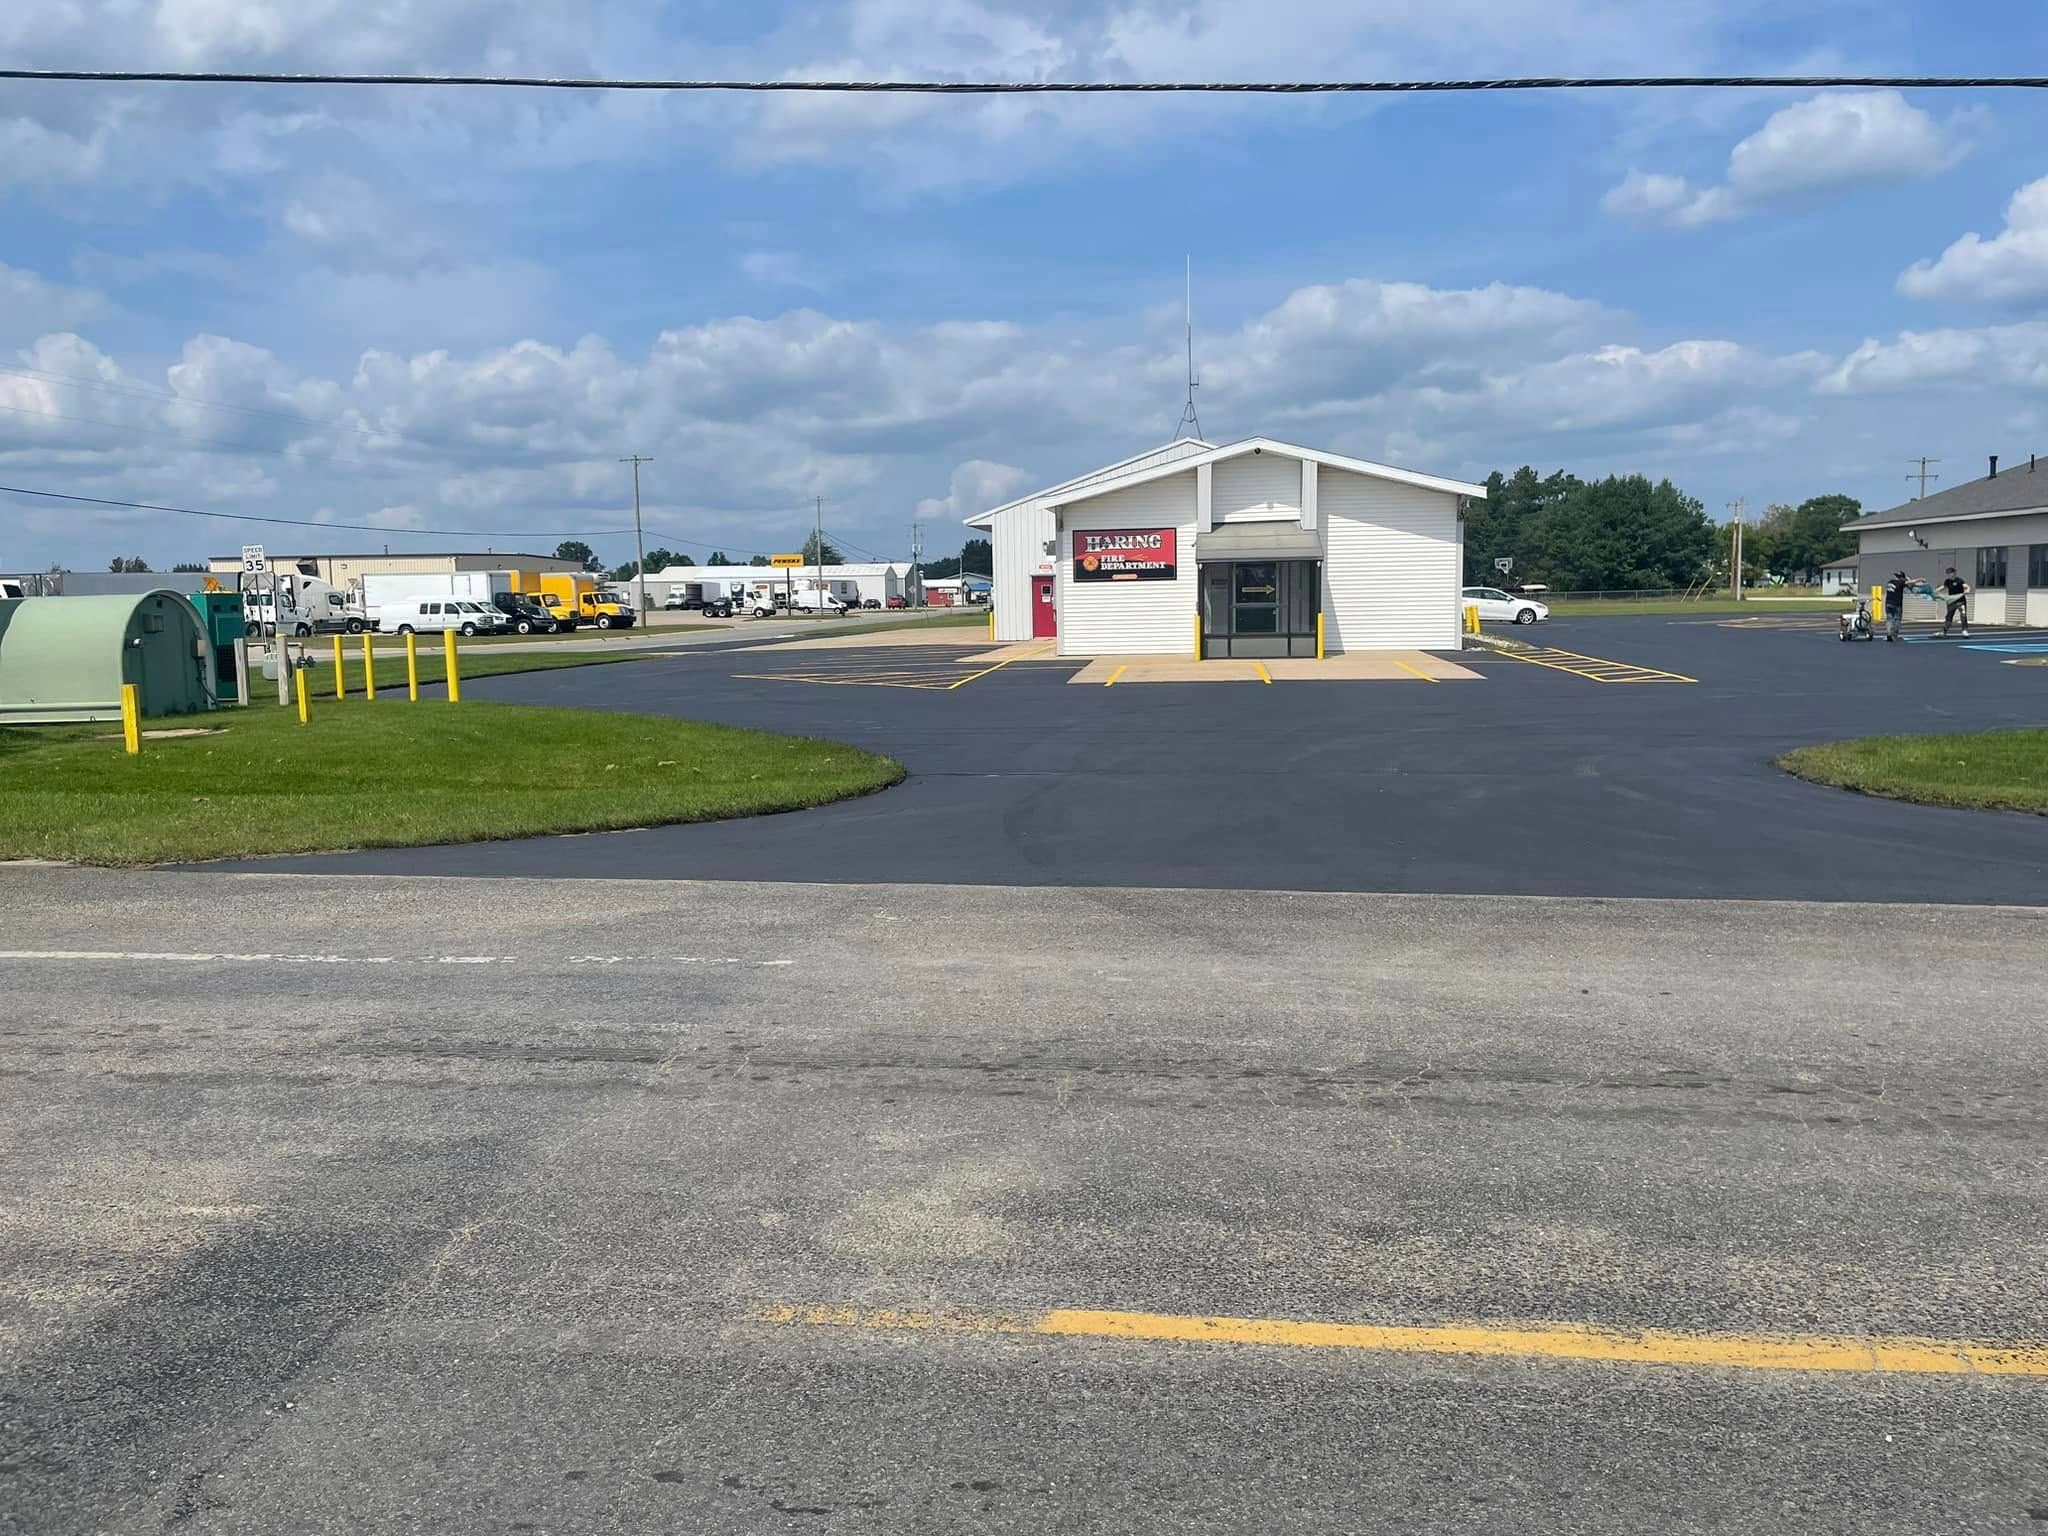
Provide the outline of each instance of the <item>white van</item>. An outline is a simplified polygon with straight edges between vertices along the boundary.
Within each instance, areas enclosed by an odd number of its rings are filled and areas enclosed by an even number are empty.
[[[383,633],[438,632],[451,628],[466,636],[499,632],[509,627],[509,618],[502,611],[468,600],[448,598],[422,598],[384,603],[378,610],[377,629]]]

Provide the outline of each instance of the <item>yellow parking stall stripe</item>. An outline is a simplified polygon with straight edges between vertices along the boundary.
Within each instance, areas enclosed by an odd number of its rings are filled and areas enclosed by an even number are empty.
[[[1540,647],[1531,650],[1505,652],[1516,660],[1582,677],[1595,682],[1615,684],[1653,683],[1695,684],[1698,680],[1690,676],[1655,668],[1583,655],[1553,647]]]
[[[1263,662],[1254,662],[1255,669],[1262,683],[1270,686],[1273,680]]]
[[[1367,1353],[1476,1356],[1697,1369],[2048,1378],[2048,1344],[2035,1340],[2007,1343],[1908,1336],[1701,1331],[1657,1328],[1634,1330],[1570,1323],[1391,1325],[1065,1308],[1029,1315],[937,1308],[880,1308],[776,1302],[753,1307],[754,1322],[780,1326],[845,1328],[881,1332],[955,1332],[1091,1338],[1140,1342],[1337,1350]]]
[[[1390,657],[1396,666],[1416,677],[1428,683],[1437,684],[1440,680],[1401,660],[1397,657]]]
[[[948,691],[962,687],[1025,658],[1021,657],[1013,657],[994,664],[950,683],[944,685]]]
[[[1114,686],[1127,670],[1127,665],[1118,665],[1104,682],[1103,686],[1108,687]]]

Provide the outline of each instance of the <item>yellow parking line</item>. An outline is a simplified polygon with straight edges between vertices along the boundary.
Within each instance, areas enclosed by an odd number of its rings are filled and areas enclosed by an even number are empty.
[[[1266,664],[1262,661],[1255,661],[1251,665],[1258,670],[1259,680],[1269,688],[1273,686],[1273,674],[1266,670]]]
[[[1118,665],[1104,682],[1103,686],[1108,687],[1113,686],[1124,674],[1127,669],[1127,665]]]
[[[1433,684],[1438,683],[1440,680],[1400,660],[1396,657],[1390,657],[1396,666],[1416,677]]]
[[[2048,1377],[2048,1346],[2038,1342],[2002,1343],[1909,1336],[1703,1332],[1657,1328],[1633,1330],[1550,1322],[1510,1325],[1464,1324],[1405,1326],[1061,1308],[1033,1316],[959,1310],[768,1303],[751,1310],[753,1321],[784,1326],[839,1327],[879,1331],[975,1332],[1162,1342],[1329,1349],[1377,1353],[1483,1356],[1735,1370]]]
[[[948,691],[962,687],[1024,658],[1020,656],[1010,658],[992,665],[946,685]]]

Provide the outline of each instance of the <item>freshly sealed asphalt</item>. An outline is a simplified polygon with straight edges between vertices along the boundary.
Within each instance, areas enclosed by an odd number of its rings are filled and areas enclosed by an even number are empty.
[[[2025,1532],[2048,1519],[2048,1377],[1783,1370],[958,1331],[773,1325],[783,1304],[1031,1317],[1059,1307],[1399,1326],[1582,1326],[1694,1336],[1902,1336],[1996,1346],[2038,1340],[2048,1309],[2048,1082],[2043,1073],[2039,910],[890,885],[268,878],[0,869],[0,1083],[0,1530],[43,1536],[480,1536],[484,1533],[1352,1533]]]
[[[799,815],[563,839],[304,857],[231,867],[360,873],[619,877],[2037,903],[2048,897],[2048,818],[1915,807],[1800,783],[1772,767],[1772,758],[1795,745],[1858,736],[2038,725],[2048,721],[2048,671],[1943,644],[1842,644],[1816,631],[1733,628],[1712,618],[1556,620],[1535,636],[1551,646],[1696,676],[1698,684],[1604,684],[1506,659],[1479,660],[1485,682],[1069,686],[1070,665],[1018,664],[952,691],[764,680],[734,674],[800,672],[805,653],[704,648],[684,658],[474,681],[472,696],[696,717],[839,739],[898,757],[911,776],[886,794]],[[810,652],[849,668],[857,654]],[[875,653],[877,666],[902,665],[902,653]]]

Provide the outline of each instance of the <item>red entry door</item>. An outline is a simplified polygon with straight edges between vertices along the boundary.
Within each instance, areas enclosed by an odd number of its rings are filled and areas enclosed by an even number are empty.
[[[1054,600],[1054,578],[1050,576],[1034,576],[1033,581],[1033,609],[1031,634],[1035,638],[1054,637],[1057,632],[1057,618]]]

